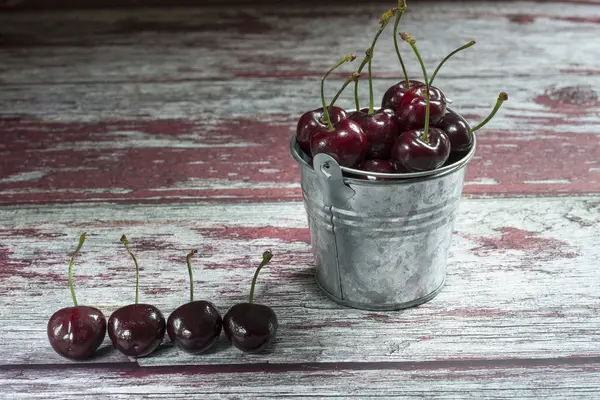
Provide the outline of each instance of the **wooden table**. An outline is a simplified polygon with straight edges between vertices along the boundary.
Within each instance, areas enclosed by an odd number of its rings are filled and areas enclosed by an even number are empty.
[[[183,9],[18,13],[0,15],[0,397],[12,399],[221,398],[376,398],[413,397],[440,398],[600,398],[600,99],[600,4],[596,1],[508,2],[411,2],[402,27],[414,35],[431,70],[445,53],[475,37],[479,44],[450,61],[437,80],[458,110],[475,123],[487,115],[501,89],[511,97],[496,119],[479,133],[477,155],[469,167],[449,260],[447,284],[441,294],[425,305],[399,312],[369,312],[343,308],[326,299],[314,284],[314,266],[297,171],[287,147],[300,113],[319,106],[319,78],[342,54],[364,52],[377,28],[378,15],[392,4],[273,7],[269,5]],[[71,304],[66,275],[68,259],[82,231],[88,231],[88,240],[74,268],[75,283],[80,303],[98,306],[107,314],[134,300],[134,268],[118,237],[126,232],[141,264],[141,301],[157,305],[166,315],[187,299],[188,283],[184,254],[198,247],[196,295],[213,301],[222,312],[247,297],[253,269],[265,249],[276,254],[259,279],[257,301],[273,306],[281,325],[275,345],[264,354],[246,355],[227,345],[223,337],[214,350],[199,356],[184,355],[167,343],[153,356],[132,360],[110,348],[108,339],[96,358],[76,364],[53,353],[46,336],[46,322],[54,310]],[[374,67],[376,97],[401,78],[389,31],[378,45]],[[328,96],[334,94],[350,67],[328,81]],[[420,73],[414,57],[405,52],[411,74]],[[350,92],[339,103],[352,107]],[[368,94],[363,82],[363,104]]]

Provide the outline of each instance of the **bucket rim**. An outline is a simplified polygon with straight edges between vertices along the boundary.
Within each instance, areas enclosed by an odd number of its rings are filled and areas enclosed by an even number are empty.
[[[477,139],[475,133],[472,133],[473,137],[473,143],[470,150],[464,157],[452,164],[447,165],[437,169],[428,171],[405,173],[383,173],[364,171],[346,167],[340,165],[339,168],[344,172],[364,177],[368,179],[363,179],[344,176],[345,181],[356,183],[364,183],[366,182],[378,184],[388,184],[404,180],[412,180],[416,178],[427,178],[431,179],[444,176],[462,168],[466,166],[474,156],[476,149]],[[300,149],[296,139],[296,134],[293,134],[290,141],[290,151],[293,157],[300,166],[315,173],[314,169],[305,159],[301,154],[306,154]],[[379,180],[369,179],[367,177],[384,178],[390,178],[394,180]]]

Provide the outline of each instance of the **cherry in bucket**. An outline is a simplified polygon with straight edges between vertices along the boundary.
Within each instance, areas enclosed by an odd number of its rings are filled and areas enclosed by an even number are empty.
[[[108,333],[114,347],[127,356],[140,357],[146,356],[155,351],[162,342],[166,329],[166,322],[160,310],[154,306],[149,304],[142,304],[138,303],[139,295],[139,265],[134,255],[129,248],[129,243],[125,235],[122,234],[121,241],[135,264],[136,270],[135,303],[120,308],[113,312],[108,321]]]
[[[248,302],[236,304],[230,308],[224,317],[223,321],[224,331],[229,342],[239,349],[245,352],[254,353],[264,350],[275,338],[278,326],[278,321],[275,312],[268,306],[253,303],[254,293],[256,281],[259,273],[262,268],[269,263],[273,255],[270,251],[264,251],[262,261],[256,270],[253,278]]]
[[[356,56],[352,54],[348,54],[343,58],[324,75],[321,80],[321,96],[323,107],[307,112],[301,116],[298,122],[296,132],[296,139],[300,147],[306,154],[310,155],[311,138],[316,132],[327,131],[328,127],[327,121],[325,118],[325,109],[328,114],[328,118],[335,124],[347,118],[347,114],[345,110],[339,107],[334,106],[339,96],[346,86],[340,89],[327,108],[325,107],[324,90],[324,82],[329,75],[343,64],[355,60]]]
[[[365,134],[367,141],[366,159],[387,159],[390,154],[390,149],[393,142],[398,133],[398,126],[395,113],[392,109],[374,109],[374,100],[372,76],[372,61],[374,54],[375,45],[379,37],[387,26],[391,17],[396,13],[396,9],[391,9],[382,15],[380,22],[381,26],[376,35],[370,48],[367,50],[365,60],[363,63],[368,62],[369,82],[369,109],[360,109],[357,87],[359,82],[355,82],[355,99],[358,110],[350,114],[347,118],[356,122]]]
[[[93,307],[78,305],[73,284],[72,275],[72,268],[74,263],[75,257],[81,249],[86,239],[86,232],[79,237],[79,243],[70,260],[68,268],[68,282],[74,306],[63,308],[55,312],[48,321],[47,328],[47,334],[51,345],[56,352],[64,357],[76,360],[81,360],[89,358],[98,348],[103,343],[106,333],[106,319],[102,312],[98,309]]]
[[[222,318],[219,312],[213,303],[203,300],[198,300],[194,301],[194,292],[193,275],[191,263],[191,258],[198,250],[192,250],[187,256],[187,264],[190,281],[190,301],[180,306],[174,311],[170,315],[167,321],[167,332],[172,342],[179,348],[186,352],[193,354],[201,353],[209,349],[216,341],[220,335],[222,328]]]
[[[407,33],[403,32],[401,38],[410,44],[421,66],[426,84],[424,93],[425,99],[424,129],[414,129],[403,132],[396,140],[392,148],[392,154],[391,158],[396,165],[404,171],[413,172],[433,170],[443,165],[449,157],[450,149],[450,142],[443,130],[436,128],[430,126],[430,96],[431,92],[425,66],[416,45],[415,39]],[[403,98],[403,100],[408,96],[408,92]]]

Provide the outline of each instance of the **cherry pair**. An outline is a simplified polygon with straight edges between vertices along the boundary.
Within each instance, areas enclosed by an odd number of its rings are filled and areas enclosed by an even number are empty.
[[[130,250],[127,238],[123,234],[121,241],[134,261],[136,268],[136,294],[135,303],[120,308],[111,315],[108,321],[108,332],[113,346],[126,355],[137,357],[147,356],[156,350],[161,343],[166,331],[174,344],[184,351],[195,354],[204,352],[215,343],[223,329],[229,342],[242,351],[257,352],[267,347],[275,337],[278,325],[277,318],[272,309],[266,306],[253,303],[254,288],[259,270],[271,260],[272,254],[268,251],[263,254],[263,261],[257,269],[253,278],[249,303],[235,304],[222,319],[213,303],[206,301],[193,301],[193,275],[191,265],[191,258],[197,251],[191,251],[187,257],[187,262],[190,279],[190,302],[182,305],[175,310],[166,322],[159,309],[151,304],[138,304],[139,290],[139,268],[136,258]],[[105,339],[107,324],[104,314],[95,307],[79,306],[75,294],[72,277],[72,268],[75,257],[85,243],[86,233],[80,236],[79,243],[69,262],[68,280],[74,306],[58,310],[50,318],[47,327],[47,333],[51,345],[56,352],[65,357],[77,360],[87,359],[92,356]]]

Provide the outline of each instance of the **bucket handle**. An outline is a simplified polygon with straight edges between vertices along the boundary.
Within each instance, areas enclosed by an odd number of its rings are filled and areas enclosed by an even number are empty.
[[[341,206],[351,199],[355,194],[354,190],[344,183],[342,171],[336,160],[332,157],[324,153],[320,153],[315,156],[313,161],[314,169],[319,179],[322,189],[325,205],[330,206]]]

